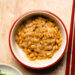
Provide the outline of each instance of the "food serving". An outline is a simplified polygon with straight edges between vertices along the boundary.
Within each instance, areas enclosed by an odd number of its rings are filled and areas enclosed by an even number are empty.
[[[24,51],[26,55],[29,59],[30,60],[34,60],[38,59],[39,60],[43,59],[52,58],[52,57],[56,51],[58,51],[61,45],[62,41],[61,31],[59,25],[54,21],[52,21],[52,20],[42,16],[36,16],[38,17],[33,17],[30,19],[29,19],[21,24],[16,33],[15,40],[18,46]]]

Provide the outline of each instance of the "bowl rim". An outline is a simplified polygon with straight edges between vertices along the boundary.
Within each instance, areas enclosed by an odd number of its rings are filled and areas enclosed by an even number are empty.
[[[20,74],[23,75],[21,71],[15,67],[9,64],[0,63],[0,66],[4,66],[9,67],[15,70]]]
[[[29,11],[25,13],[16,19],[12,25],[12,26],[9,33],[9,46],[12,54],[18,62],[19,62],[23,65],[29,68],[34,69],[38,69],[36,70],[43,69],[50,67],[54,65],[62,58],[65,53],[66,49],[67,51],[68,41],[68,35],[67,30],[64,23],[63,22],[60,18],[53,13],[49,11],[45,10],[31,10],[33,11]],[[28,14],[33,12],[44,12],[50,14],[54,16],[61,22],[64,29],[66,33],[66,44],[63,52],[59,58],[54,62],[51,64],[47,66],[41,67],[32,67],[23,63],[22,61],[17,58],[12,49],[10,39],[11,33],[13,28],[17,21],[23,17],[23,16]]]

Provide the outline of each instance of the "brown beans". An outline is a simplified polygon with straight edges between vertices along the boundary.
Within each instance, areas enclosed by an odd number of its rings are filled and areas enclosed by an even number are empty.
[[[37,47],[35,45],[31,45],[31,49],[35,49]]]
[[[35,38],[32,40],[36,43],[40,41],[41,40]]]
[[[48,58],[52,58],[52,57],[57,50],[59,50],[60,47],[62,42],[62,39],[59,26],[54,22],[53,22],[48,19],[41,17],[36,17],[36,18],[32,20],[28,20],[27,23],[25,23],[21,25],[23,27],[20,27],[17,31],[15,38],[15,40],[18,46],[21,47],[29,59],[29,60],[33,61],[37,59],[39,60]]]

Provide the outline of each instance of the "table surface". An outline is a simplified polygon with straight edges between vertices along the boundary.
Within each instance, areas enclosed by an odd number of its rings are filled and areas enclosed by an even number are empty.
[[[55,65],[53,67],[43,70],[38,71],[29,69],[20,64],[13,56],[11,53],[9,46],[8,40],[9,34],[10,29],[13,23],[18,17],[26,12],[31,10],[35,10],[39,9],[46,10],[50,11],[54,13],[61,18],[64,23],[67,29],[69,35],[70,27],[71,16],[72,10],[72,6],[73,0],[0,0],[0,63],[3,63],[12,65],[19,69],[23,74],[24,75],[39,75],[37,74],[42,75],[65,75],[66,62],[67,52],[66,50],[66,52],[62,59]]]

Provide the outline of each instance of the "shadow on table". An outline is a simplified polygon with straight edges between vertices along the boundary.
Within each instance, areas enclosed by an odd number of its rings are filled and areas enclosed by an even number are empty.
[[[56,70],[59,66],[63,65],[64,55],[63,58],[57,63],[53,66],[45,69],[40,70],[30,69],[26,67],[23,67],[31,73],[33,73],[33,75],[46,75]]]

